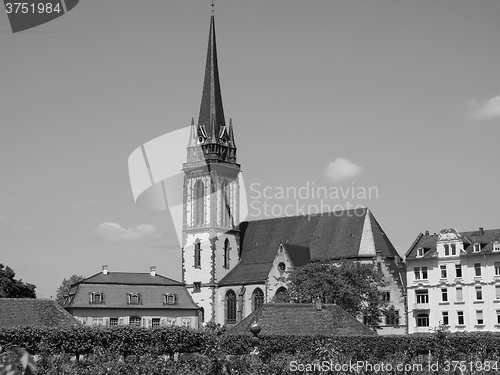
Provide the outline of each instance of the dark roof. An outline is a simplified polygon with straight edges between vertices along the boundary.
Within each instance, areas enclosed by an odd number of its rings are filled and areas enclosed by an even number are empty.
[[[309,336],[339,336],[362,335],[375,335],[375,332],[354,318],[339,306],[332,304],[323,305],[321,310],[316,309],[314,304],[279,303],[280,304],[267,303],[244,319],[232,329],[228,332],[231,334],[237,334],[248,333],[251,326],[255,320],[261,325],[261,335],[286,335]]]
[[[77,284],[110,284],[133,285],[161,285],[165,286],[170,285],[184,285],[181,283],[157,274],[153,276],[149,273],[138,273],[116,272],[108,272],[106,275],[101,272],[81,281]]]
[[[291,244],[283,244],[284,247],[292,262],[294,266],[299,267],[306,264],[311,261],[310,251],[309,247],[302,246]]]
[[[488,254],[493,252],[493,245],[496,241],[500,242],[500,229],[494,229],[490,230],[476,231],[464,232],[460,232],[464,245],[465,254],[481,255]],[[418,248],[423,248],[425,252],[423,257],[418,257],[418,259],[424,258],[429,258],[437,256],[437,244],[439,235],[435,234],[424,234],[420,233],[406,254],[406,259],[416,259],[416,252]],[[481,251],[473,254],[473,246],[476,242],[481,245]]]
[[[23,326],[32,326],[55,327],[80,325],[80,323],[54,300],[23,298],[0,298],[0,327]]]
[[[157,274],[153,276],[149,273],[108,272],[106,275],[101,272],[83,280],[73,285],[69,292],[69,296],[64,305],[65,308],[79,308],[83,307],[90,308],[136,308],[141,309],[145,308],[194,309],[199,309],[191,297],[184,284]],[[103,293],[104,301],[102,304],[89,304],[90,298],[89,293]],[[137,293],[141,295],[141,303],[138,305],[129,305],[127,295],[131,293]],[[164,305],[164,296],[169,293],[176,294],[176,304],[170,305]]]
[[[218,285],[230,285],[257,282],[261,282],[266,279],[280,243],[291,246],[291,257],[300,263],[304,261],[307,256],[304,252],[309,251],[310,260],[329,259],[359,258],[364,256],[359,254],[360,246],[366,215],[369,214],[375,248],[381,251],[382,257],[394,257],[399,255],[369,210],[365,208],[325,213],[314,215],[306,215],[259,220],[241,223],[239,227],[241,238],[241,258],[239,264],[220,281]]]

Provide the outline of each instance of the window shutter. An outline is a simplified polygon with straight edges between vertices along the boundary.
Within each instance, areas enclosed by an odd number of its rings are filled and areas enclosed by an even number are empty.
[[[93,298],[92,299],[93,295],[92,297],[92,292],[89,292],[89,304],[92,304]]]
[[[152,318],[148,318],[147,321],[147,327],[152,327]]]
[[[124,318],[124,324],[126,325],[130,325],[130,317],[128,316]]]
[[[118,320],[117,324],[120,325],[124,325],[124,319],[125,318],[122,317],[118,318]]]
[[[141,293],[139,293],[137,294],[138,298],[138,304],[142,305],[142,297]]]
[[[161,318],[160,319],[160,326],[166,326],[167,324],[167,318],[163,317]]]
[[[101,304],[104,304],[104,293],[102,292],[100,292],[101,298]]]
[[[127,293],[127,304],[129,304],[130,306],[131,302],[131,293]]]
[[[143,317],[141,320],[141,327],[147,327],[147,322],[146,318]]]
[[[103,323],[105,326],[109,326],[110,324],[110,319],[108,317],[104,317],[103,319]]]
[[[173,293],[175,294],[171,294],[173,295],[173,304],[176,304],[177,302],[177,294]]]

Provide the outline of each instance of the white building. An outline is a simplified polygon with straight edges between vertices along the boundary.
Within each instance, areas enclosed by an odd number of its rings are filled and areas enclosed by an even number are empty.
[[[460,233],[454,229],[444,229],[438,235],[420,234],[406,254],[408,291],[408,333],[428,332],[442,324],[448,327],[450,331],[500,331],[500,229],[486,231],[479,227],[479,231]]]

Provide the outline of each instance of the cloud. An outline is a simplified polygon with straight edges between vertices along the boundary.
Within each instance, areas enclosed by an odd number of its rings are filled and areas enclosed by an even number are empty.
[[[468,110],[468,114],[471,119],[479,121],[484,120],[488,120],[498,118],[500,118],[500,94],[488,100],[479,100],[475,99],[468,102],[467,106]]]
[[[143,224],[127,229],[122,227],[120,224],[111,222],[106,222],[98,225],[94,230],[94,234],[98,237],[105,240],[110,241],[114,241],[137,240],[147,237],[158,237],[162,234],[154,226],[147,224]]]
[[[335,161],[329,162],[324,173],[326,177],[335,182],[337,182],[352,178],[362,173],[363,172],[363,168],[354,163],[347,159],[342,157],[338,157]]]

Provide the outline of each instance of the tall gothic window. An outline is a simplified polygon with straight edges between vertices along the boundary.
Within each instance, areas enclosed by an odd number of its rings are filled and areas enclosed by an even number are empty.
[[[204,185],[201,180],[197,180],[194,187],[193,196],[193,203],[194,226],[200,226],[204,224],[204,218],[205,214],[204,205]]]
[[[235,291],[229,290],[226,294],[226,324],[235,324],[236,322],[236,296],[234,292]]]
[[[230,260],[229,256],[230,252],[229,241],[226,237],[226,239],[224,243],[224,256],[223,267],[227,269],[228,267],[229,269],[229,262]]]
[[[252,303],[253,311],[255,311],[257,310],[263,305],[264,301],[264,295],[261,289],[260,288],[256,288],[253,293],[252,296]]]
[[[201,268],[201,244],[199,239],[197,239],[195,243],[194,254],[194,267],[197,268]]]
[[[278,288],[273,299],[274,302],[277,303],[290,302],[290,298],[287,290],[285,287],[281,287],[279,288]]]
[[[220,207],[221,211],[221,226],[224,227],[228,227],[230,222],[229,218],[230,212],[229,188],[229,185],[226,180],[221,183],[221,203]]]

